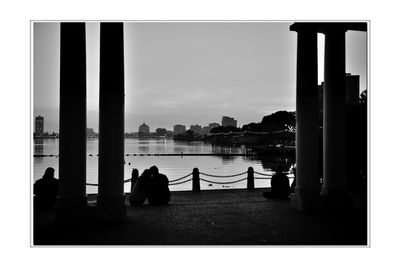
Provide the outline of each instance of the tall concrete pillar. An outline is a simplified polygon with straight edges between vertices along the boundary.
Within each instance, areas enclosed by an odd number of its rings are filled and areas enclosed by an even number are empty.
[[[325,81],[323,107],[323,177],[324,179],[322,193],[324,199],[335,205],[339,205],[342,200],[347,200],[347,185],[345,157],[346,153],[345,118],[345,29],[335,28],[337,29],[329,29],[325,30],[325,62],[324,79]]]
[[[320,207],[320,187],[318,173],[318,130],[317,126],[318,118],[318,89],[317,44],[317,31],[311,28],[302,29],[296,28],[296,25],[292,25],[291,30],[297,31],[298,38],[297,45],[297,66],[296,89],[296,170],[297,173],[295,193],[291,200],[291,207],[298,210],[314,210]]]
[[[60,109],[59,132],[59,199],[58,208],[85,207],[87,202],[86,197],[86,54],[85,31],[85,23],[73,23],[67,22],[60,25],[61,34],[60,41]]]
[[[125,211],[124,184],[124,56],[123,23],[108,23],[100,23],[100,95],[99,118],[99,177],[98,206],[112,207],[114,211],[119,210],[122,216]],[[115,208],[120,207],[120,209]]]

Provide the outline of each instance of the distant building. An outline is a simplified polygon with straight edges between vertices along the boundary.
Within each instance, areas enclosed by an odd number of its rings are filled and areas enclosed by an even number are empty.
[[[36,117],[35,118],[35,136],[43,136],[44,132],[44,117],[42,116],[38,116]]]
[[[220,127],[220,124],[215,122],[211,123],[210,123],[208,127],[209,127],[209,130],[214,129],[212,128]]]
[[[195,135],[199,135],[202,128],[200,125],[196,124],[197,125],[192,125],[191,124],[190,129]]]
[[[141,132],[145,134],[149,134],[150,133],[150,129],[149,126],[144,123],[143,124],[139,126],[139,133]]]
[[[174,125],[174,133],[175,135],[185,133],[186,131],[186,126],[182,125]]]
[[[237,127],[237,120],[236,120],[233,118],[225,116],[223,116],[222,119],[222,126],[232,126]]]
[[[96,134],[93,128],[86,128],[86,136],[89,137],[96,137]]]

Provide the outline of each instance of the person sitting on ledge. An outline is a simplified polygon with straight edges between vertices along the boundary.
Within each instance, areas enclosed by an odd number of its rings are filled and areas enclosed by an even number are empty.
[[[133,206],[137,206],[141,205],[145,202],[147,194],[147,183],[149,182],[150,176],[150,171],[146,168],[141,175],[139,176],[141,177],[136,178],[136,183],[132,182],[131,193],[129,199],[130,204]],[[132,175],[138,175],[138,171],[139,170],[135,169],[132,171]],[[135,177],[132,177],[132,181],[134,181],[133,178]]]
[[[135,168],[133,168],[131,175],[131,194],[133,191],[134,186],[138,179],[139,175],[139,173],[137,169]]]
[[[55,170],[51,167],[46,169],[46,170],[42,178],[38,180],[34,183],[33,194],[34,192],[34,209],[37,211],[44,211],[54,209],[57,202],[58,194],[58,189],[59,183],[58,179],[54,178],[54,174]]]
[[[296,182],[296,169],[295,165],[292,169],[292,172],[294,176],[294,178],[291,184],[290,188],[290,192],[293,193],[295,192]]]
[[[166,175],[159,173],[158,167],[154,166],[153,165],[150,169],[150,174],[151,176],[149,180],[148,187],[148,193],[147,197],[150,205],[160,205],[167,204],[170,200],[171,195],[168,187],[169,181]]]
[[[278,167],[277,165],[276,173],[272,176],[271,183],[271,191],[269,192],[265,192],[264,191],[263,196],[267,198],[272,198],[285,199],[289,197],[290,191],[289,180],[287,176],[283,173],[283,168],[280,164]]]

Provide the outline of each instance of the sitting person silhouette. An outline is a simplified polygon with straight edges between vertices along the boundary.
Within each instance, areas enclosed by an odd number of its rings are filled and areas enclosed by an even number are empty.
[[[37,211],[42,211],[54,209],[56,204],[58,196],[58,189],[59,183],[58,179],[54,178],[54,172],[55,172],[54,168],[49,167],[46,170],[42,178],[38,180],[34,183],[33,194],[34,192],[34,209]]]
[[[293,167],[292,170],[292,172],[294,176],[294,178],[291,184],[290,188],[290,192],[293,193],[295,192],[296,182],[296,167]]]
[[[138,179],[139,175],[139,174],[138,170],[134,168],[132,171],[131,176],[131,194],[133,191],[134,186]]]
[[[150,169],[150,177],[148,185],[147,197],[150,205],[158,205],[167,204],[169,201],[171,196],[170,191],[168,187],[169,181],[166,175],[159,173],[158,167],[154,166],[153,165]]]
[[[287,176],[283,173],[283,166],[279,165],[278,167],[277,165],[276,173],[272,176],[271,183],[271,191],[269,192],[265,192],[264,191],[263,196],[267,198],[277,198],[284,199],[289,197],[290,191],[289,180]]]
[[[150,177],[150,171],[146,168],[141,175],[137,178],[135,183],[132,182],[131,193],[129,197],[129,201],[132,206],[137,206],[141,205],[145,202],[147,195],[147,185],[149,181]],[[135,169],[132,171],[133,175],[139,174],[138,173],[137,169]],[[137,171],[134,173],[135,170]]]

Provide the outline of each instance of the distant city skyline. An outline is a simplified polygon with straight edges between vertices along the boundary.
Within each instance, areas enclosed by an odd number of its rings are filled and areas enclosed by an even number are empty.
[[[199,131],[200,129],[209,128],[219,127],[220,125],[221,124],[215,122],[211,122],[207,125],[199,125],[196,123],[192,123],[189,125],[173,124],[170,128],[156,127],[151,127],[151,125],[147,125],[145,121],[140,125],[139,125],[138,129],[131,131],[125,131],[126,134],[131,133],[137,133],[141,131],[147,133],[154,133],[158,131],[156,130],[164,129],[167,131],[173,132],[177,125],[179,127],[181,126],[186,128],[187,125],[190,130],[196,129],[195,130],[195,131]],[[48,133],[48,134],[51,132],[45,132],[43,131],[45,123],[45,117],[41,115],[39,115],[35,117],[34,124],[35,131],[33,132],[37,135],[43,135],[44,133]],[[86,127],[87,131],[87,134],[90,133],[89,135],[94,133],[98,134],[99,133],[94,130],[95,129],[90,127]],[[58,132],[53,131],[53,132],[50,133],[57,133],[58,135]],[[222,118],[222,122],[224,120],[225,116]]]
[[[125,22],[125,132],[136,132],[143,121],[153,129],[161,128],[172,129],[173,125],[180,124],[188,126],[198,124],[204,127],[213,122],[221,123],[221,117],[226,116],[236,118],[238,127],[253,122],[260,122],[263,116],[280,110],[295,111],[296,67],[296,47],[297,33],[289,31],[290,22],[148,22]],[[33,83],[34,117],[41,115],[45,117],[44,132],[58,132],[59,80],[59,23],[34,23],[33,36]],[[90,22],[86,24],[87,60],[87,127],[98,131],[98,121],[99,23]],[[360,92],[366,89],[366,48],[367,38],[365,33],[348,32],[346,46],[346,72],[355,75],[360,75]],[[319,34],[319,84],[323,81],[323,62],[321,58],[323,54],[323,37]]]

